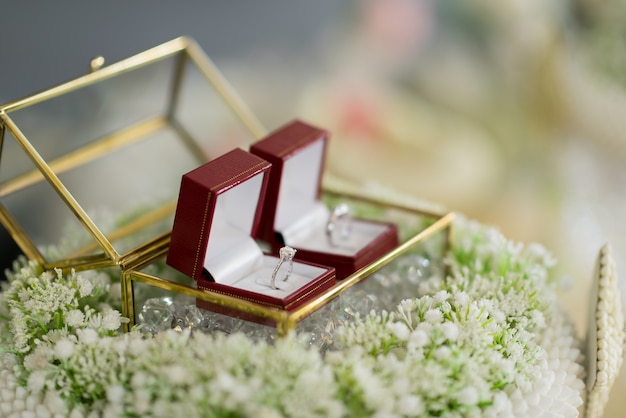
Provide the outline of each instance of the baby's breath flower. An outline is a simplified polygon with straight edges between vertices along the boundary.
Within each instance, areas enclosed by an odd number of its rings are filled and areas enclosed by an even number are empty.
[[[387,326],[390,330],[399,340],[403,341],[407,340],[410,334],[410,329],[404,323],[400,322],[391,322],[387,324]]]
[[[55,356],[63,360],[68,359],[74,352],[74,343],[68,339],[61,339],[55,344],[54,348],[54,352]]]
[[[111,310],[107,310],[102,317],[102,327],[106,330],[114,331],[118,329],[121,325],[121,315],[119,311]]]
[[[93,284],[88,279],[83,276],[79,276],[77,280],[78,287],[79,289],[79,293],[80,297],[85,297],[90,296],[93,290]]]
[[[71,327],[78,327],[82,325],[85,317],[83,312],[81,310],[77,309],[73,309],[68,312],[65,315],[64,319],[66,324]]]
[[[505,417],[538,412],[549,405],[571,417],[580,403],[582,369],[574,329],[557,307],[553,284],[547,272],[554,260],[542,247],[514,244],[494,229],[463,221],[459,225],[456,242],[446,260],[451,274],[444,279],[439,275],[421,281],[416,295],[407,295],[394,312],[375,311],[340,326],[334,334],[338,349],[323,356],[292,335],[270,344],[238,334],[212,336],[188,332],[162,332],[153,337],[118,331],[125,320],[113,306],[119,302],[119,284],[102,272],[43,272],[35,263],[18,260],[0,297],[0,314],[9,317],[8,326],[0,327],[0,344],[16,355],[0,355],[0,405],[23,405],[15,399],[33,395],[30,406],[41,402],[40,416],[160,416],[343,417],[466,416]]]
[[[473,405],[477,403],[479,399],[478,392],[475,387],[466,387],[460,390],[457,395],[457,400],[460,404],[465,405]]]
[[[99,336],[97,332],[93,329],[89,328],[81,329],[76,330],[76,333],[80,342],[86,345],[96,344],[99,340]]]
[[[455,323],[451,322],[444,322],[439,328],[442,332],[445,338],[450,341],[454,341],[458,338],[459,332],[458,326]]]
[[[426,311],[424,315],[424,319],[428,322],[432,324],[437,324],[442,322],[443,320],[443,315],[441,311],[442,310],[434,309],[430,309]]]
[[[36,394],[41,392],[44,387],[46,380],[46,374],[42,371],[35,371],[29,375],[27,382],[27,386],[30,391]]]

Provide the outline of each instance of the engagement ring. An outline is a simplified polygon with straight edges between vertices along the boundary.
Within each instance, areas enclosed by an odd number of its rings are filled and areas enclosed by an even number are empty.
[[[352,219],[348,204],[342,203],[333,208],[326,226],[326,235],[330,245],[336,245],[335,241],[337,237],[340,241],[344,241],[351,235]]]
[[[282,265],[287,262],[289,263],[288,269],[282,281],[287,281],[289,278],[293,270],[293,259],[295,255],[297,250],[293,248],[288,246],[284,246],[279,250],[279,254],[280,258],[272,274],[271,285],[270,285],[272,289],[278,289],[276,286],[276,277]]]

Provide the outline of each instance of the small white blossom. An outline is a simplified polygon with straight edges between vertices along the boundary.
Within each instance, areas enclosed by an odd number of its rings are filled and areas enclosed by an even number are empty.
[[[64,338],[58,341],[57,341],[54,347],[54,353],[56,357],[60,359],[65,360],[72,356],[75,347],[73,342],[68,339]]]
[[[106,389],[106,393],[107,399],[110,402],[114,404],[119,404],[123,401],[125,392],[124,388],[120,385],[111,385]]]
[[[398,413],[407,416],[420,416],[423,412],[423,402],[421,398],[414,395],[408,394],[400,398],[398,402]]]
[[[42,371],[35,371],[30,374],[27,381],[27,385],[30,391],[36,394],[41,392],[44,387],[46,380],[46,374]]]
[[[79,293],[81,297],[85,297],[90,296],[93,290],[93,285],[91,281],[81,275],[77,276],[77,281],[79,288]]]
[[[428,309],[424,314],[424,320],[432,324],[438,324],[442,322],[443,320],[443,315],[441,311],[437,309]]]
[[[468,305],[470,301],[470,297],[469,296],[466,292],[462,291],[461,291],[454,294],[454,298],[456,305],[457,305],[462,308]]]
[[[407,312],[411,312],[414,311],[417,306],[417,305],[414,299],[405,299],[400,302],[398,309],[401,311]]]
[[[387,324],[387,326],[391,331],[398,339],[402,341],[406,341],[409,338],[410,332],[409,328],[404,323],[398,322],[392,322]]]
[[[445,346],[442,346],[437,348],[434,352],[436,358],[440,360],[444,360],[448,359],[451,355],[451,351],[449,347]]]
[[[417,329],[410,334],[409,341],[412,346],[417,347],[422,347],[428,343],[430,339],[427,333],[420,329]]]
[[[104,329],[113,331],[118,329],[121,325],[121,315],[119,311],[112,310],[108,310],[103,314],[102,319],[101,325]]]
[[[90,328],[80,329],[75,330],[80,342],[86,345],[91,345],[96,344],[99,340],[99,336],[97,332],[93,329]]]
[[[450,341],[454,341],[458,338],[459,334],[459,330],[457,324],[456,324],[452,322],[446,322],[442,324],[439,328],[442,332],[445,338]]]
[[[74,327],[78,327],[82,325],[83,325],[84,318],[84,314],[81,310],[75,309],[73,309],[66,313],[65,318],[65,323],[69,326]]]
[[[42,370],[46,368],[50,359],[53,354],[52,350],[49,346],[45,345],[40,345],[34,350],[29,355],[25,356],[23,364],[27,370]]]
[[[457,400],[460,404],[465,405],[473,405],[477,403],[479,399],[478,392],[475,388],[470,386],[462,389],[458,392],[457,396]]]
[[[185,382],[187,377],[187,370],[179,365],[173,365],[165,368],[164,370],[167,376],[172,382],[177,384],[181,384]]]
[[[447,291],[443,290],[439,291],[433,295],[433,299],[436,304],[439,304],[443,302],[447,301],[450,296],[450,295]]]

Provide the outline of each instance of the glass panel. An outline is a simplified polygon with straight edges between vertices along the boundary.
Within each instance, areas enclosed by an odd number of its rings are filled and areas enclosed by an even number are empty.
[[[278,335],[275,325],[271,320],[265,320],[265,325],[259,324],[260,318],[256,318],[256,322],[250,321],[251,317],[244,313],[212,304],[198,298],[141,282],[133,279],[134,293],[134,307],[136,324],[142,326],[142,332],[156,332],[172,328],[187,329],[208,333],[224,333],[245,332],[260,338],[275,339]],[[195,281],[165,264],[165,257],[162,257],[140,270],[143,273],[195,289]]]
[[[129,127],[141,121],[159,116],[165,115],[168,107],[176,57],[169,57],[160,61],[119,74],[41,102],[10,112],[9,116],[45,160],[49,162],[115,132]],[[10,177],[23,172],[18,166],[9,173]]]
[[[171,230],[176,201],[182,175],[224,151],[251,142],[253,137],[191,60],[183,52],[152,63],[125,71],[46,100],[9,112],[9,116],[96,225],[105,235],[119,254],[123,254]],[[75,215],[49,200],[59,201],[58,197],[49,198],[50,191],[41,192],[49,186],[7,129],[0,167],[0,201],[25,230],[37,247],[57,242],[68,225],[77,223]],[[92,240],[82,251],[81,255],[99,250]],[[59,261],[73,253],[63,250],[49,261]],[[17,193],[18,188],[29,189]]]
[[[246,148],[255,139],[225,103],[192,60],[186,60],[181,76],[184,81],[180,87],[173,116],[175,122],[175,126],[180,128],[181,134],[185,133],[201,146],[204,153],[211,159],[215,158],[237,147]]]
[[[448,228],[441,228],[430,236],[414,244],[386,265],[370,274],[346,289],[324,306],[303,319],[296,326],[296,331],[308,339],[311,345],[323,351],[334,348],[334,329],[355,319],[357,315],[363,318],[373,309],[393,311],[403,299],[418,297],[420,284],[427,278],[434,276],[443,277],[445,272],[443,263],[447,242]],[[178,295],[174,292],[159,290],[160,294],[154,299],[154,291],[142,290],[153,286],[141,283],[135,285],[137,322],[145,322],[145,315],[160,315],[164,309],[169,324],[179,324],[177,315],[189,316],[190,305],[200,309],[201,325],[194,326],[201,332],[243,332],[253,337],[271,341],[277,337],[278,331],[270,326],[259,324],[259,320],[253,321],[245,314],[231,310],[227,312],[221,307],[196,301],[193,297]],[[412,211],[382,207],[374,203],[368,203],[343,197],[336,197],[342,201],[348,201],[361,216],[380,220],[396,219],[405,242],[414,236],[439,218],[418,215]],[[193,281],[164,264],[164,256],[140,271],[169,281],[193,286]],[[141,311],[145,312],[143,318],[138,318]]]
[[[60,261],[71,257],[76,251],[86,246],[92,249],[87,254],[103,252],[96,241],[79,222],[78,218],[71,216],[67,207],[48,182],[40,182],[0,198],[0,202],[7,210],[14,220],[25,232],[33,243],[48,261]]]

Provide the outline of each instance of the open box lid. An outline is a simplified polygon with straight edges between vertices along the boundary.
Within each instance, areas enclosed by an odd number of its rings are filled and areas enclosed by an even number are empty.
[[[286,245],[298,249],[301,258],[308,261],[330,265],[337,269],[337,277],[341,279],[372,262],[398,245],[397,226],[386,222],[376,222],[351,216],[348,208],[344,209],[344,218],[338,215],[339,206],[331,211],[319,197],[325,159],[325,153],[329,135],[326,131],[296,120],[275,131],[251,146],[251,152],[272,163],[266,203],[264,207],[259,238],[269,242],[275,251],[280,246]],[[331,218],[336,230],[330,229]],[[342,227],[337,227],[341,221]]]
[[[267,174],[271,166],[269,162],[240,149],[236,149],[214,160],[195,169],[182,177],[180,191],[167,259],[169,265],[197,280],[208,273],[215,281],[225,284],[233,283],[241,274],[241,270],[252,270],[252,264],[262,256],[262,252],[253,238],[260,221],[260,208],[263,203],[268,179]]]
[[[282,234],[298,233],[306,225],[312,225],[311,219],[327,219],[329,211],[319,198],[321,190],[322,175],[324,170],[328,132],[300,121],[296,120],[269,134],[266,138],[251,145],[251,152],[271,162],[273,166],[272,171],[272,178],[280,180],[280,186],[268,188],[267,204],[263,207],[263,220],[259,235],[262,239],[273,241],[276,230]]]
[[[181,175],[232,148],[245,145],[264,135],[264,129],[237,96],[210,60],[192,39],[181,37],[32,96],[0,106],[0,221],[28,258],[36,260],[46,268],[54,267],[83,269],[111,265],[123,266],[155,248],[168,245]]]

